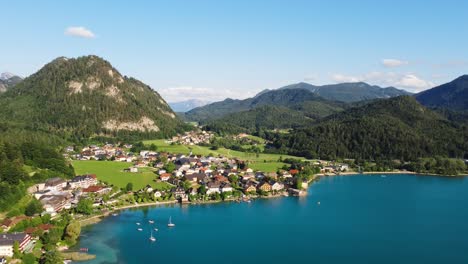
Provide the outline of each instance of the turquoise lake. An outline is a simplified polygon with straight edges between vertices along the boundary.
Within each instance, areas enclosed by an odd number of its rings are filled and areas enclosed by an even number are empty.
[[[287,197],[255,200],[251,203],[225,203],[183,206],[177,205],[143,208],[121,211],[118,216],[109,216],[98,224],[84,228],[79,246],[89,248],[89,253],[98,255],[95,260],[84,263],[286,263],[468,263],[468,178],[403,175],[358,175],[323,177],[310,188],[307,198]],[[154,233],[157,242],[149,242],[150,230],[149,219],[154,219],[159,231]],[[170,216],[177,226],[169,230],[167,223]],[[140,222],[144,231],[138,232],[136,222]]]

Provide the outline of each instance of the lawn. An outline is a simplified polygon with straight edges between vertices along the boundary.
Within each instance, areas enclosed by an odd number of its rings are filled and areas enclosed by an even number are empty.
[[[77,175],[86,174],[95,174],[99,180],[112,184],[124,189],[129,182],[133,183],[134,191],[142,188],[149,184],[154,188],[159,190],[171,188],[171,185],[163,182],[154,182],[155,174],[148,168],[141,168],[139,173],[123,172],[123,169],[130,167],[132,163],[109,161],[73,161],[72,164]]]
[[[282,168],[285,164],[286,163],[278,162],[257,162],[255,163],[250,163],[249,166],[251,168],[254,170],[257,170],[265,172],[275,172],[280,168]]]
[[[216,150],[212,150],[208,147],[193,145],[195,146],[179,145],[171,145],[165,142],[165,140],[148,140],[143,143],[147,145],[154,144],[158,147],[158,151],[164,151],[172,153],[189,154],[191,150],[193,154],[200,155],[207,155],[211,154],[216,155],[222,155],[227,157],[236,158],[246,161],[250,162],[253,169],[268,171],[276,171],[276,169],[280,168],[285,164],[278,161],[280,157],[285,158],[291,158],[304,159],[302,158],[288,155],[272,154],[268,154],[262,153],[258,154],[231,150],[224,148],[220,148]]]

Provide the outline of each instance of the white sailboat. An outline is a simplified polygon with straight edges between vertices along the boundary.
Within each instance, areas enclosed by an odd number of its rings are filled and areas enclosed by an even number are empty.
[[[151,224],[155,223],[154,222],[154,220],[149,220],[148,222]]]
[[[156,240],[157,239],[153,236],[153,232],[151,230],[151,235],[149,239],[150,241],[155,242]]]
[[[171,218],[170,216],[169,221],[167,226],[170,227],[175,227],[175,224],[172,223]]]

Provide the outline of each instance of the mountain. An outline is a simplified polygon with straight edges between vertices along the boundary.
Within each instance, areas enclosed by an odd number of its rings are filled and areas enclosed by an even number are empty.
[[[265,105],[253,109],[241,112],[229,114],[219,119],[208,121],[205,127],[208,130],[223,134],[224,133],[231,134],[235,134],[243,132],[254,133],[260,130],[287,129],[305,125],[314,120],[302,114],[302,112],[281,106]]]
[[[8,89],[22,81],[22,78],[11,73],[5,72],[0,74],[0,93],[6,92]]]
[[[277,105],[289,107],[298,103],[306,101],[314,101],[321,100],[327,102],[338,101],[348,103],[384,98],[389,98],[404,95],[411,95],[409,92],[392,87],[382,88],[378,86],[373,86],[363,82],[353,83],[346,83],[329,85],[317,86],[302,82],[301,83],[293,84],[273,90],[266,89],[257,94],[255,97],[242,100],[228,99],[192,109],[186,113],[184,117],[188,120],[202,122],[210,120],[218,119],[228,114],[251,110],[259,105]],[[291,97],[288,99],[277,99],[283,96]],[[277,97],[276,99],[270,97]]]
[[[383,98],[389,98],[404,95],[411,95],[409,92],[392,87],[383,88],[378,86],[368,84],[363,82],[347,83],[333,84],[329,85],[317,86],[302,82],[301,83],[293,84],[278,89],[306,89],[326,99],[334,101],[351,102]]]
[[[193,121],[204,122],[221,118],[229,114],[237,113],[254,109],[254,108],[267,105],[287,107],[297,107],[297,105],[307,101],[313,101],[322,104],[336,104],[335,102],[331,102],[305,89],[284,89],[282,90],[273,90],[257,95],[254,97],[242,100],[228,99],[220,102],[216,102],[205,106],[196,108],[190,111],[185,114],[186,119]]]
[[[420,157],[431,157],[438,156],[463,158],[468,156],[468,127],[449,121],[443,116],[426,108],[417,102],[412,96],[401,96],[388,99],[381,99],[359,107],[354,107],[327,117],[313,124],[306,128],[298,129],[287,135],[277,135],[269,139],[274,141],[270,147],[270,151],[281,152],[312,158],[323,158],[332,160],[338,158],[350,158],[371,160],[386,159],[414,160]]]
[[[452,110],[468,110],[468,75],[463,75],[454,80],[450,82],[433,88],[422,92],[415,95],[416,99],[422,104],[428,107],[439,108],[444,108]]]
[[[192,99],[190,100],[183,101],[177,102],[169,102],[169,106],[171,107],[174,112],[186,112],[198,107],[200,107],[206,105],[210,103],[209,101],[200,100],[196,99]]]
[[[0,115],[0,121],[12,124],[20,124],[35,130],[39,129],[70,138],[86,138],[96,135],[136,135],[167,136],[183,130],[184,126],[161,96],[147,85],[135,79],[121,75],[110,63],[96,56],[85,56],[71,59],[61,57],[56,59],[46,65],[41,69],[4,93],[0,97],[2,108]]]

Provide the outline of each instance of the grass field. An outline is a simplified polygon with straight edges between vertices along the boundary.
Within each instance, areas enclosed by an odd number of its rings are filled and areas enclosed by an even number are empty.
[[[258,162],[254,163],[250,163],[249,166],[251,168],[254,170],[257,170],[265,172],[276,172],[277,170],[285,165],[285,163],[279,162]]]
[[[276,154],[268,154],[262,153],[258,154],[231,150],[223,148],[220,148],[216,150],[210,150],[209,147],[199,146],[175,145],[171,145],[165,142],[165,140],[148,140],[143,142],[146,144],[154,144],[158,147],[158,151],[164,151],[172,153],[189,154],[191,150],[193,154],[200,155],[221,155],[232,158],[237,158],[251,163],[251,168],[266,171],[275,171],[280,168],[285,164],[278,161],[280,157],[285,158],[297,158],[302,159],[302,158],[293,156]]]
[[[132,163],[109,161],[73,161],[72,164],[77,175],[84,174],[95,174],[99,180],[112,184],[124,189],[129,182],[133,183],[134,189],[135,191],[144,187],[148,184],[152,186],[153,188],[161,190],[170,188],[172,186],[163,182],[154,183],[155,175],[149,168],[140,168],[138,173],[123,172],[123,169],[130,167]]]

